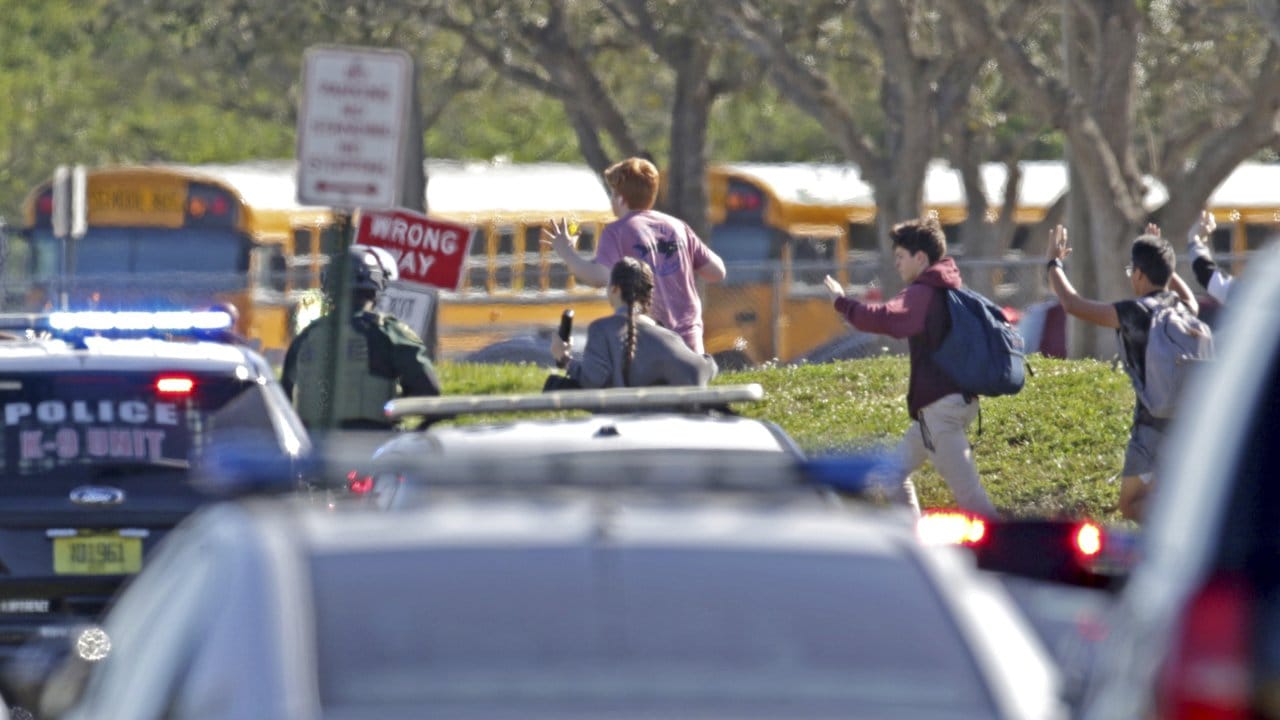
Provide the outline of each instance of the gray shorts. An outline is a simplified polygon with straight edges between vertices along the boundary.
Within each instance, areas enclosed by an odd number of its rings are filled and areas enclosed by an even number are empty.
[[[1136,423],[1132,426],[1131,435],[1125,453],[1122,476],[1139,476],[1145,483],[1150,483],[1156,468],[1157,453],[1164,438],[1164,432],[1149,425]]]

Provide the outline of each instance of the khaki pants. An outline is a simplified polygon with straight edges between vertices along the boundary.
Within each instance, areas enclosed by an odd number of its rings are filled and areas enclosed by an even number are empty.
[[[921,409],[922,422],[913,421],[896,449],[903,476],[897,500],[910,505],[918,516],[921,510],[910,475],[928,459],[948,484],[960,509],[995,518],[998,514],[981,483],[966,432],[968,427],[978,415],[978,399],[966,403],[961,394],[950,394]],[[930,441],[926,444],[926,432]]]

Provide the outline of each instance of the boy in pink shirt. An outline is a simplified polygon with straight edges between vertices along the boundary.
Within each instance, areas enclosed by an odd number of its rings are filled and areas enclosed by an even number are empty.
[[[608,283],[610,270],[617,261],[626,256],[637,258],[651,267],[655,280],[651,316],[661,324],[679,334],[694,353],[703,353],[701,301],[696,288],[696,279],[718,282],[724,279],[726,271],[722,259],[702,242],[687,224],[677,218],[652,209],[657,196],[659,177],[656,166],[641,158],[630,158],[610,166],[604,174],[610,193],[613,210],[619,219],[607,225],[600,234],[596,257],[589,260],[576,252],[577,236],[570,235],[564,218],[558,224],[553,220],[543,242],[553,247],[564,260],[578,281],[591,286],[602,287]]]

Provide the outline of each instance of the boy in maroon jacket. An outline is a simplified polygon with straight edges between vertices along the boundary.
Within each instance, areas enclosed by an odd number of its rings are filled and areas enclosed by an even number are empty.
[[[840,284],[828,275],[824,281],[836,309],[858,330],[908,339],[910,366],[907,405],[912,422],[896,450],[904,473],[900,497],[919,514],[919,505],[910,475],[928,459],[948,484],[961,508],[990,518],[998,515],[981,483],[965,430],[978,415],[978,398],[965,395],[933,361],[931,355],[950,329],[950,317],[945,304],[945,289],[962,287],[961,277],[952,257],[947,257],[945,235],[935,219],[901,222],[891,229],[895,267],[906,287],[885,303],[865,303],[846,297]]]

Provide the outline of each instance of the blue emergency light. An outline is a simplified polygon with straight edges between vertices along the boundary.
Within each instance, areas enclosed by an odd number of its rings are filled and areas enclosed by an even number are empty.
[[[233,320],[228,312],[217,310],[197,311],[96,311],[52,312],[47,317],[48,327],[55,332],[140,332],[155,331],[176,333],[189,332],[212,332],[228,330],[233,326]]]

